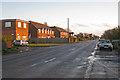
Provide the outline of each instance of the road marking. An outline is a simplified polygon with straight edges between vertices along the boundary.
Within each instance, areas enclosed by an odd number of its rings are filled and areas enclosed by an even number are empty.
[[[83,67],[84,66],[78,66],[77,68],[79,69]]]
[[[44,63],[50,62],[56,59],[57,58],[53,58],[51,59],[43,62],[46,62]]]
[[[75,48],[74,48],[70,50],[75,50]]]
[[[34,64],[32,65],[30,66],[32,67],[36,65],[38,64]]]

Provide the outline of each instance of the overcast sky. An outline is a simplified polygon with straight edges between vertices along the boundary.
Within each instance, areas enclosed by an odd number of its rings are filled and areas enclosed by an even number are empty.
[[[110,29],[117,26],[118,24],[118,4],[117,2],[113,2],[110,0],[111,2],[107,2],[107,1],[108,0],[105,0],[102,2],[95,2],[92,0],[94,2],[89,2],[85,1],[87,2],[4,2],[2,4],[2,19],[6,19],[10,18],[13,19],[18,18],[16,19],[21,19],[29,21],[30,20],[42,23],[47,22],[49,26],[58,26],[63,28],[67,28],[67,18],[70,18],[70,29],[76,33],[82,32],[93,33],[99,35],[101,35],[104,31],[105,30]],[[116,0],[113,0],[114,1]]]

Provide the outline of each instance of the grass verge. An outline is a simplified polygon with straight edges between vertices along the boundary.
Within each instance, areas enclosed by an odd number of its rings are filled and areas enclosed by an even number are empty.
[[[8,53],[12,53],[20,51],[19,47],[14,47],[16,46],[10,48],[4,49],[2,51],[3,54]]]
[[[61,45],[68,44],[70,43],[32,43],[27,46],[32,47],[43,47],[52,46],[56,46]],[[70,44],[74,43],[78,43],[83,42],[85,41],[80,41],[78,42],[71,42]]]
[[[49,44],[51,43],[47,44],[49,43],[43,44],[37,43],[39,44],[35,43],[37,44],[30,44],[27,46],[33,47],[37,47],[50,46],[56,46],[65,44],[69,44],[68,43],[56,44],[51,44],[53,43]]]

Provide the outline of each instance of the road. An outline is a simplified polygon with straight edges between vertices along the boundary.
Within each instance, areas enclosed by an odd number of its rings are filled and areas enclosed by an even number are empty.
[[[118,77],[118,73],[116,72],[118,68],[116,70],[116,66],[112,71],[109,67],[110,66],[105,66],[105,62],[101,56],[104,56],[102,55],[98,54],[102,52],[98,51],[93,50],[96,46],[97,40],[89,40],[91,41],[86,41],[81,43],[69,44],[62,45],[58,46],[46,47],[40,47],[34,50],[17,54],[11,55],[7,55],[3,56],[3,78],[99,78],[99,76],[103,78],[110,78],[108,77],[116,78]],[[112,54],[115,52],[107,52]],[[107,53],[103,51],[102,53]],[[110,75],[112,75],[113,76],[108,76]],[[113,56],[115,56],[114,54]],[[110,64],[112,64],[111,62]],[[118,64],[117,62],[116,64]],[[105,76],[106,74],[107,76]],[[103,72],[100,72],[101,71]]]

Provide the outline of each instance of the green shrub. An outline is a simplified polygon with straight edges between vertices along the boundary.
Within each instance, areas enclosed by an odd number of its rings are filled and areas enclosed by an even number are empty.
[[[6,42],[13,40],[13,36],[9,35],[2,35],[2,39],[5,43]]]
[[[19,47],[14,47],[16,46],[10,48],[4,49],[3,48],[2,53],[9,53],[18,52],[20,50]]]

